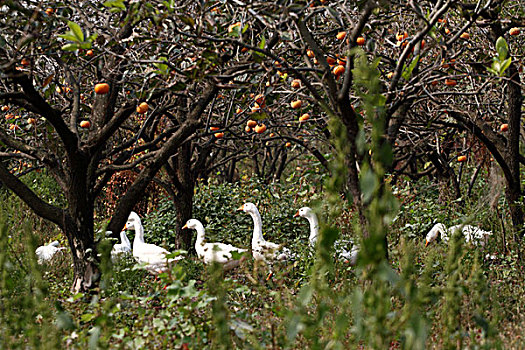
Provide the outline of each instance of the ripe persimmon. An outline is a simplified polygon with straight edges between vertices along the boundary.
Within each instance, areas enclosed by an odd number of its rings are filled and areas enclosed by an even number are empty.
[[[109,84],[105,83],[99,83],[95,85],[94,90],[96,94],[107,94],[109,91]]]
[[[255,96],[255,102],[261,106],[263,106],[264,108],[265,96],[262,94],[257,94],[259,95]]]
[[[458,156],[457,159],[458,162],[465,162],[467,159],[467,157],[463,155],[462,156]]]
[[[248,120],[246,125],[251,128],[255,128],[253,127],[257,126],[257,122],[254,120]]]
[[[504,132],[508,131],[509,127],[510,126],[506,123],[502,124],[500,127],[500,131],[503,132]]]
[[[345,67],[342,65],[337,65],[333,70],[334,75],[339,76],[345,72]]]
[[[308,113],[303,114],[299,119],[299,123],[300,122],[302,123],[307,121],[310,117]]]
[[[339,32],[336,36],[337,39],[340,40],[344,40],[347,34],[345,31],[341,31],[343,32]]]
[[[296,100],[291,102],[291,106],[294,110],[295,109],[301,108],[302,104],[302,101],[300,100]]]
[[[293,81],[292,79],[291,86],[293,88],[299,88],[301,86],[301,82],[300,79],[294,79]]]
[[[80,122],[80,127],[83,128],[90,128],[91,124],[89,121],[85,120]]]
[[[255,130],[256,133],[260,134],[266,131],[267,129],[267,127],[263,124],[259,125],[257,125],[254,130]]]
[[[143,102],[138,105],[140,106],[137,106],[136,111],[139,114],[144,114],[148,111],[149,107],[149,105],[145,102]]]
[[[509,31],[509,34],[512,36],[519,35],[520,33],[520,28],[513,27],[515,28],[511,28]]]

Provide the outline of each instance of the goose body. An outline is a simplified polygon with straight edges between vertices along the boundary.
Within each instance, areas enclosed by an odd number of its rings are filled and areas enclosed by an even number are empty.
[[[57,241],[53,241],[47,245],[39,246],[35,251],[36,256],[37,254],[37,263],[42,264],[46,262],[49,262],[58,251],[66,249],[65,247],[59,247],[59,242]]]
[[[169,264],[175,261],[182,259],[182,257],[167,259],[166,256],[170,252],[165,249],[157,245],[145,243],[144,238],[144,229],[142,225],[140,217],[135,212],[131,212],[127,221],[126,227],[135,231],[135,237],[133,243],[133,256],[138,263],[145,264],[145,268],[150,272],[154,274],[160,273],[167,270]]]
[[[426,240],[425,247],[436,239],[440,235],[442,240],[445,242],[449,242],[449,236],[453,234],[455,231],[460,230],[464,237],[467,243],[472,243],[475,245],[479,245],[484,246],[489,236],[491,236],[492,232],[483,230],[475,226],[469,225],[456,225],[452,226],[447,229],[445,225],[440,223],[436,223],[426,235]]]
[[[225,270],[228,270],[237,266],[240,264],[241,259],[233,259],[232,252],[243,253],[248,250],[239,248],[229,244],[219,243],[205,243],[204,239],[205,235],[204,227],[200,221],[195,219],[189,219],[183,227],[183,228],[194,229],[197,231],[197,236],[195,244],[195,249],[199,258],[202,259],[205,264],[210,264],[214,262],[222,264]]]
[[[353,244],[352,240],[337,240],[334,244],[335,251],[338,258],[348,262],[352,265],[356,265],[359,250],[359,246]],[[302,217],[306,218],[309,222],[310,226],[310,230],[309,241],[310,246],[314,247],[317,241],[319,230],[319,226],[317,216],[311,208],[307,207],[301,207],[296,213],[293,217]],[[348,246],[353,246],[349,251]]]
[[[113,261],[117,259],[119,256],[129,254],[131,253],[131,244],[124,230],[120,232],[121,243],[115,244],[112,249],[111,252],[111,257]]]
[[[249,202],[242,205],[238,210],[248,213],[252,217],[254,224],[252,239],[252,254],[254,259],[258,261],[281,261],[290,259],[292,255],[289,249],[278,244],[271,242],[265,240],[262,233],[262,220],[259,212],[254,204]]]

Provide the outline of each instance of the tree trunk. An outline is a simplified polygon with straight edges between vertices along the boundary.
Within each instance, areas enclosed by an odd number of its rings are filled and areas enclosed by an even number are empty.
[[[74,278],[71,290],[76,293],[87,291],[98,286],[100,274],[98,266],[99,261],[94,236],[94,207],[93,188],[89,184],[88,174],[89,158],[88,156],[79,152],[74,154],[68,159],[69,163],[69,174],[70,183],[66,195],[68,202],[68,208],[67,213],[64,218],[63,230],[68,240],[73,260]]]
[[[180,192],[176,197],[176,199],[174,202],[176,218],[176,239],[175,244],[179,249],[183,249],[188,251],[193,250],[192,243],[192,236],[193,230],[183,230],[182,227],[186,222],[188,220],[192,218],[193,206],[193,202],[194,192],[192,188]]]
[[[523,98],[521,94],[521,86],[518,70],[513,62],[508,69],[510,81],[508,85],[508,104],[509,130],[507,154],[508,163],[511,172],[512,182],[507,179],[506,194],[506,198],[509,205],[510,211],[515,233],[515,239],[517,244],[518,254],[521,261],[521,251],[520,243],[524,234],[524,222],[521,197],[520,162],[519,161],[519,140],[521,124],[521,113],[523,102]]]
[[[93,225],[81,223],[81,220],[74,220],[68,214],[64,221],[64,233],[67,237],[72,255],[74,275],[73,283],[71,289],[73,293],[85,292],[96,287],[98,284],[100,273],[98,266],[98,260],[96,246],[94,240]]]

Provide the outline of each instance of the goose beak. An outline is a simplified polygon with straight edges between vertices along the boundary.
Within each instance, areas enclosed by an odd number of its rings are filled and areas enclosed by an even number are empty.
[[[293,217],[295,218],[296,217],[300,216],[300,214],[298,210],[294,215]]]
[[[127,225],[126,223],[123,229],[124,231],[128,229],[127,226]]]
[[[184,229],[188,229],[188,227],[187,223],[181,228]]]
[[[237,210],[238,211],[244,211],[244,204],[240,206]]]
[[[426,239],[425,247],[427,247],[430,242],[427,240]]]
[[[266,278],[266,281],[269,281],[273,276],[273,271],[271,271]]]

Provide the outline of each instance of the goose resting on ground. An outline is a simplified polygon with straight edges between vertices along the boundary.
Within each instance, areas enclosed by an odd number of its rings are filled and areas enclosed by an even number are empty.
[[[53,257],[58,251],[66,249],[66,247],[59,247],[59,242],[55,240],[47,245],[40,246],[36,248],[35,253],[37,255],[38,261],[37,259],[38,264],[42,264],[51,260]]]
[[[281,261],[291,259],[291,252],[287,248],[275,243],[266,241],[263,236],[262,231],[262,220],[259,212],[254,204],[247,202],[237,209],[237,210],[249,213],[253,220],[254,226],[252,240],[252,254],[254,259],[258,261],[262,261],[266,262],[271,261]]]
[[[353,242],[351,240],[339,240],[334,243],[336,253],[339,258],[349,262],[353,267],[356,263],[359,250],[359,245],[353,245]],[[310,227],[310,231],[309,242],[310,246],[314,247],[317,241],[318,234],[319,230],[319,226],[317,217],[315,213],[311,208],[307,207],[303,207],[298,210],[294,216],[295,217],[301,216],[305,218],[309,221]],[[352,248],[349,250],[346,248],[352,243]]]
[[[247,251],[246,249],[240,249],[229,244],[219,243],[204,243],[205,230],[204,227],[200,221],[195,219],[189,219],[183,227],[183,229],[195,229],[197,232],[197,236],[195,244],[195,249],[199,258],[201,258],[206,265],[215,262],[222,264],[224,270],[229,270],[238,266],[243,259],[233,259],[232,252],[243,253]]]
[[[475,245],[479,245],[483,246],[486,244],[488,237],[492,235],[492,231],[485,231],[477,227],[470,225],[456,225],[452,226],[447,229],[445,225],[440,223],[436,223],[432,228],[426,235],[426,240],[425,247],[432,242],[437,239],[438,235],[441,234],[441,239],[445,242],[449,242],[449,235],[452,235],[456,230],[460,230],[464,237],[467,243],[471,242]]]
[[[120,235],[121,241],[121,243],[115,244],[112,249],[111,252],[111,257],[112,261],[115,261],[121,255],[126,255],[131,253],[131,244],[127,236],[125,231],[121,231]]]
[[[133,256],[138,263],[142,264],[146,264],[145,267],[150,273],[157,274],[166,271],[170,263],[180,260],[181,256],[174,258],[167,259],[165,254],[170,254],[166,249],[152,244],[145,243],[144,238],[144,229],[142,225],[140,217],[135,212],[131,212],[127,221],[125,228],[131,229],[135,231],[135,236],[133,244]]]

